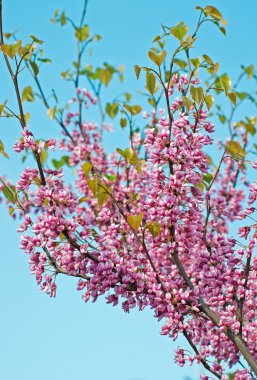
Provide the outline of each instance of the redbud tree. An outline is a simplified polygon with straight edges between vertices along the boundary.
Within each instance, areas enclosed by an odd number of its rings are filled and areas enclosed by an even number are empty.
[[[96,301],[101,295],[113,306],[120,304],[126,313],[136,306],[140,311],[151,307],[156,318],[162,321],[162,333],[176,340],[179,334],[184,336],[189,345],[176,349],[175,362],[181,366],[197,362],[206,368],[200,379],[257,379],[257,295],[256,218],[257,183],[254,179],[257,163],[254,159],[257,147],[254,143],[256,117],[236,112],[246,101],[256,105],[256,94],[241,88],[243,83],[249,89],[248,80],[257,81],[253,66],[242,66],[237,80],[232,84],[229,75],[220,72],[218,63],[206,54],[195,57],[193,49],[201,35],[201,28],[204,23],[225,35],[227,23],[218,9],[212,6],[197,7],[198,21],[193,29],[181,22],[173,26],[163,26],[160,34],[153,39],[153,46],[148,52],[149,66],[134,65],[136,78],[145,77],[143,92],[150,110],[142,112],[142,107],[134,103],[129,92],[105,102],[103,92],[116,76],[123,80],[123,65],[117,68],[107,63],[94,67],[87,63],[87,49],[102,37],[93,33],[85,21],[87,1],[84,2],[81,20],[77,23],[64,12],[56,11],[52,20],[56,25],[68,27],[74,35],[77,51],[71,68],[61,73],[62,78],[75,86],[66,105],[60,105],[55,92],[51,98],[44,91],[40,78],[39,68],[50,61],[44,54],[41,40],[33,35],[23,43],[16,34],[3,31],[1,0],[0,5],[0,36],[2,65],[6,64],[16,99],[16,105],[3,100],[5,94],[1,91],[0,117],[14,118],[21,127],[13,148],[21,156],[25,167],[16,183],[12,182],[7,173],[1,173],[1,193],[10,215],[20,220],[21,248],[28,256],[29,265],[39,287],[52,297],[56,296],[58,277],[64,275],[78,278],[77,288],[85,302]],[[45,140],[35,135],[26,110],[26,102],[40,102],[50,118],[60,127],[62,137],[51,136]],[[127,147],[110,153],[105,149],[103,134],[112,127],[106,122],[112,118],[114,127],[127,131]],[[20,89],[20,75],[32,75],[35,85]],[[220,141],[214,139],[215,126],[227,131],[227,137]],[[86,108],[92,108],[99,123],[84,118]],[[9,158],[1,139],[0,152],[5,158]],[[26,165],[27,156],[34,157],[34,164]],[[168,47],[171,39],[176,45],[175,50]],[[216,150],[215,159],[211,160],[210,153]]]

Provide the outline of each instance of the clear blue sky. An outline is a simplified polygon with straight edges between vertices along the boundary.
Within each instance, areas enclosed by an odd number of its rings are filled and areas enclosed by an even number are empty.
[[[76,282],[68,278],[59,279],[58,295],[56,299],[51,299],[37,289],[34,279],[29,273],[26,256],[19,251],[19,237],[16,231],[16,226],[1,206],[1,264],[0,289],[1,308],[0,319],[0,378],[6,380],[65,380],[72,379],[97,380],[181,380],[187,377],[193,380],[199,379],[198,369],[189,367],[182,369],[175,367],[172,359],[173,351],[182,341],[174,343],[169,339],[158,334],[162,326],[153,318],[151,310],[141,313],[134,311],[129,315],[123,313],[119,307],[113,308],[101,301],[94,304],[83,304],[80,293],[76,291]],[[132,0],[128,1],[112,0],[90,0],[88,9],[87,20],[92,29],[104,37],[95,51],[93,61],[100,64],[104,61],[115,64],[125,63],[127,79],[124,85],[127,91],[134,91],[140,88],[134,77],[133,65],[146,63],[146,53],[152,39],[160,30],[160,24],[173,25],[182,20],[193,27],[197,19],[196,5],[216,5],[229,21],[227,39],[214,28],[203,29],[195,52],[206,53],[222,62],[222,69],[235,76],[241,63],[246,65],[257,62],[256,42],[257,28],[256,16],[257,12],[257,4],[255,0],[214,1],[210,3],[205,1],[187,0],[178,1],[170,0]],[[73,51],[73,41],[67,28],[62,30],[48,22],[55,9],[65,9],[75,17],[79,15],[82,0],[11,0],[4,0],[4,26],[7,31],[19,29],[21,38],[34,34],[45,41],[44,47],[48,57],[53,58],[53,64],[42,71],[41,79],[47,89],[56,88],[62,99],[67,100],[73,95],[69,87],[60,81],[58,72],[69,67]],[[30,106],[33,128],[37,134],[47,136],[57,132],[57,127],[47,119],[45,111],[36,106]],[[0,137],[9,147],[13,142],[19,129],[16,123],[0,118]],[[12,89],[10,81],[6,74],[2,60],[0,64],[0,103],[7,98],[12,99]],[[0,158],[0,174],[12,172],[13,178],[17,178],[19,164],[16,156],[12,153],[10,161]],[[122,144],[125,137],[119,132],[116,139],[108,138],[109,149]],[[31,80],[24,74],[24,83]],[[114,92],[120,91],[119,87],[114,85]]]

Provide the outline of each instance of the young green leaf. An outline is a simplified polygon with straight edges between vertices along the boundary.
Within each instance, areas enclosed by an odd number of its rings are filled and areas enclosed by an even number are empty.
[[[209,95],[206,95],[204,100],[206,104],[208,110],[210,110],[214,102],[214,98],[211,94],[207,94]]]
[[[5,107],[5,105],[6,105],[8,100],[5,100],[5,102],[1,104],[0,105],[0,118]]]
[[[226,75],[228,74],[223,74],[220,78],[221,84],[224,91],[227,96],[228,94],[228,93],[231,88],[232,84],[231,79]]]
[[[120,126],[123,128],[125,128],[127,124],[127,119],[125,118],[121,118],[120,121]]]
[[[158,236],[159,234],[160,236],[161,231],[160,224],[156,221],[152,221],[154,222],[148,222],[146,226],[146,227],[154,238]]]
[[[235,106],[236,106],[237,100],[236,93],[235,92],[232,92],[228,93],[228,96],[230,100],[234,105]]]
[[[89,37],[89,27],[88,25],[85,25],[81,28],[76,28],[75,33],[75,35],[79,42],[83,42],[84,41]]]
[[[245,151],[238,142],[234,141],[229,141],[226,146],[226,150],[231,153],[232,156],[240,159],[244,158],[246,156],[246,152]]]
[[[175,37],[181,41],[182,41],[187,33],[188,29],[188,27],[183,21],[181,22],[180,22],[175,26],[170,29],[171,34]]]
[[[165,60],[167,53],[165,50],[162,50],[159,54],[155,54],[153,51],[149,51],[148,54],[149,58],[158,66],[160,67],[164,60]]]
[[[9,156],[5,151],[4,145],[1,139],[0,141],[0,154],[2,154],[5,158],[9,158]]]
[[[16,54],[19,50],[21,46],[22,41],[20,40],[18,40],[11,45],[7,44],[2,44],[1,47],[0,47],[3,53],[12,59],[13,59]]]
[[[140,226],[143,219],[143,212],[141,212],[137,215],[131,215],[133,214],[128,215],[127,220],[130,226],[136,231],[138,230]]]
[[[151,95],[153,95],[155,91],[156,79],[154,75],[154,74],[147,72],[146,73],[146,86]]]
[[[34,94],[32,89],[31,86],[28,86],[24,88],[22,94],[22,102],[26,101],[31,102],[35,101],[34,100]]]
[[[136,76],[136,77],[138,80],[140,75],[141,69],[138,65],[134,65],[134,69]]]
[[[214,65],[214,62],[212,60],[208,55],[204,54],[203,53],[203,57],[206,62],[210,65]]]
[[[195,59],[191,59],[191,63],[192,63],[195,68],[196,66],[196,68],[200,66],[201,62],[201,61],[200,57],[196,57]]]
[[[223,17],[219,10],[213,6],[206,6],[203,10],[205,14],[210,16],[212,18],[216,20],[221,22],[223,26],[224,25],[227,25],[227,22]]]
[[[87,162],[83,164],[82,168],[84,173],[87,178],[92,168],[92,164],[89,162]]]
[[[17,194],[15,186],[11,185],[2,184],[4,185],[2,189],[2,191],[6,199],[14,205],[17,199]]]
[[[30,38],[35,42],[41,45],[43,44],[43,41],[38,39],[36,36],[32,35],[30,35]]]
[[[37,62],[31,61],[29,62],[31,67],[33,71],[35,76],[37,76],[39,72],[39,69],[37,64],[35,63]]]
[[[50,120],[53,120],[56,114],[57,109],[56,106],[52,108],[50,108],[47,110],[47,114]]]
[[[106,106],[106,112],[112,119],[117,115],[119,107],[119,104],[117,103],[107,103]]]

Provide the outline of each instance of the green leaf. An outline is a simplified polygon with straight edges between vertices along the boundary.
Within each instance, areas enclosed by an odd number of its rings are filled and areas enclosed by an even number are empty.
[[[22,116],[24,116],[25,123],[27,124],[29,122],[30,118],[30,113],[26,112],[28,113],[26,113]]]
[[[127,102],[131,100],[130,99],[132,98],[132,95],[129,93],[124,93],[125,98]]]
[[[254,65],[251,65],[245,68],[244,66],[244,70],[247,74],[248,79],[251,79],[253,77],[255,68],[254,69]]]
[[[104,68],[106,69],[99,69],[98,72],[100,81],[107,87],[111,80],[113,74],[111,70],[108,68]]]
[[[5,158],[9,158],[9,156],[5,151],[4,145],[1,139],[0,141],[0,154],[2,154]]]
[[[37,64],[35,63],[37,62],[31,61],[29,62],[31,67],[33,71],[35,76],[37,76],[39,72],[39,69]]]
[[[193,102],[188,97],[182,96],[183,103],[186,107],[188,113],[189,112],[193,104]]]
[[[12,204],[16,204],[15,203],[17,199],[17,194],[15,186],[11,185],[7,185],[3,183],[4,187],[3,185],[2,191],[6,199],[12,203]]]
[[[60,22],[61,26],[64,26],[67,22],[66,16],[64,12],[62,12],[60,16]]]
[[[208,69],[209,73],[213,75],[217,74],[217,73],[219,69],[219,64],[218,62],[216,63]]]
[[[236,93],[235,92],[232,92],[228,93],[228,95],[230,100],[234,105],[235,106],[236,106],[237,100]]]
[[[78,41],[82,42],[86,40],[89,36],[89,26],[87,25],[85,25],[81,28],[76,28],[75,35],[78,40]]]
[[[110,188],[103,182],[101,181],[96,177],[92,179],[88,178],[87,179],[87,183],[94,196],[96,197],[98,201],[98,205],[101,207],[107,201],[110,196],[111,192]]]
[[[52,108],[50,108],[47,110],[47,114],[50,120],[53,120],[56,114],[57,109],[56,106]]]
[[[128,215],[127,220],[129,225],[136,231],[138,230],[140,226],[143,219],[143,212],[141,212],[137,215],[131,215],[133,214]]]
[[[138,105],[134,105],[133,107],[132,105],[132,112],[131,112],[133,116],[137,115],[138,114],[142,111],[142,107]]]
[[[127,124],[127,119],[125,118],[121,118],[120,121],[120,126],[123,128],[125,128]]]
[[[47,58],[38,58],[38,62],[39,61],[43,63],[50,63],[53,61],[51,59]]]
[[[48,154],[47,149],[43,149],[40,153],[40,159],[42,164],[44,164],[46,161],[48,157]]]
[[[30,58],[32,54],[36,47],[34,46],[36,45],[26,44],[27,45],[23,46],[20,47],[18,52],[21,57],[25,60],[28,61]]]
[[[9,215],[12,216],[15,210],[14,207],[10,207],[9,210]]]
[[[218,114],[219,118],[219,119],[223,125],[226,121],[226,117],[225,116],[220,114],[219,116]]]
[[[156,221],[151,222],[147,223],[146,227],[154,238],[158,236],[159,234],[160,236],[161,231],[160,224]]]
[[[175,65],[176,64],[183,70],[187,67],[187,63],[183,60],[176,58],[174,60]],[[169,71],[168,74],[169,76]]]
[[[106,111],[109,116],[113,119],[117,114],[118,113],[119,105],[118,103],[107,103],[106,106]]]
[[[208,183],[209,185],[211,183],[213,179],[213,175],[209,173],[208,173],[204,175],[203,178],[204,182]]]
[[[195,87],[192,85],[191,84],[190,91],[191,95],[193,100],[199,105],[201,102],[203,98],[203,88],[201,87]]]
[[[210,110],[214,102],[214,97],[210,94],[209,94],[205,96],[205,99],[204,99],[208,110]]]
[[[5,102],[1,104],[0,105],[0,118],[5,107],[5,105],[6,105],[8,100],[5,100]]]
[[[164,50],[162,50],[159,54],[155,54],[153,51],[149,51],[148,54],[149,58],[157,65],[158,65],[159,68],[165,59],[167,54],[168,53]]]
[[[220,78],[221,84],[224,91],[227,96],[228,94],[228,93],[231,88],[232,84],[231,79],[226,75],[228,74],[223,74]]]
[[[22,102],[26,101],[31,102],[32,102],[36,99],[34,99],[34,94],[32,89],[31,86],[28,86],[24,88],[22,94]]]
[[[214,65],[214,62],[212,60],[208,55],[204,54],[203,53],[203,57],[206,62],[210,65]]]
[[[13,59],[16,54],[19,50],[21,46],[22,41],[20,40],[17,41],[13,43],[15,44],[9,45],[11,44],[2,44],[1,47],[2,52],[6,55],[12,59]]]
[[[115,175],[111,175],[105,174],[105,176],[109,181],[114,182],[116,180],[117,176]]]
[[[255,135],[256,131],[255,125],[257,120],[256,116],[249,117],[251,118],[246,117],[246,121],[239,121],[241,122],[237,123],[237,126],[243,126],[247,132],[251,134],[253,136]]]
[[[86,177],[87,178],[92,168],[92,164],[88,161],[89,162],[85,162],[82,167],[84,173]]]
[[[153,39],[152,43],[159,41],[161,38],[161,37],[162,36],[158,35]]]
[[[245,99],[248,95],[247,92],[236,92],[236,96],[241,100]]]
[[[218,9],[213,6],[206,6],[203,10],[205,14],[210,16],[212,18],[218,21],[220,21],[223,25],[227,25],[227,21],[223,18],[222,14],[220,13]]]
[[[154,74],[147,72],[146,73],[146,86],[151,95],[153,95],[155,91],[156,79],[154,75]]]
[[[136,76],[136,77],[138,80],[140,75],[141,69],[138,65],[134,65],[134,69]]]
[[[36,36],[32,35],[30,35],[30,38],[35,42],[41,45],[43,44],[43,41],[38,39]]]
[[[219,27],[220,31],[226,36],[226,31],[224,27]]]
[[[15,34],[19,31],[17,30],[13,31],[15,32],[9,33],[11,32],[4,33],[4,37],[7,39],[9,39],[14,36],[15,36]]]
[[[225,147],[228,152],[231,153],[232,156],[237,158],[242,159],[246,156],[246,152],[245,151],[238,142],[234,141],[229,141]]]
[[[58,170],[64,165],[64,164],[63,160],[52,159],[52,163],[55,169]]]
[[[196,67],[196,68],[200,66],[201,62],[201,61],[200,57],[196,57],[195,59],[191,59],[192,64]]]
[[[188,29],[188,26],[185,25],[183,21],[181,22],[180,22],[175,26],[170,29],[171,34],[175,37],[181,41],[182,41],[187,33]]]
[[[141,106],[137,105],[132,106],[125,104],[124,103],[124,108],[134,116],[141,112],[142,108]]]
[[[127,148],[123,151],[122,149],[118,148],[115,150],[129,163],[134,166],[137,171],[141,174],[142,174],[142,171],[141,166],[143,161],[138,159],[138,157],[136,153],[134,152],[132,148]]]

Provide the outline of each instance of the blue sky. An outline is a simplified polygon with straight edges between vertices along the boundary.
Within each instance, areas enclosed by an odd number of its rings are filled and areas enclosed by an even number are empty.
[[[66,380],[70,379],[99,380],[181,380],[189,377],[193,380],[199,379],[199,369],[187,367],[182,369],[175,367],[172,359],[173,351],[178,344],[183,345],[183,340],[173,343],[170,339],[158,335],[161,327],[153,317],[151,311],[138,312],[134,311],[129,315],[123,313],[119,307],[112,308],[101,300],[95,304],[84,304],[81,298],[81,293],[76,292],[76,282],[68,278],[59,279],[58,295],[56,299],[51,299],[37,289],[34,279],[29,273],[26,256],[19,251],[19,237],[16,231],[16,225],[1,205],[1,264],[0,289],[1,304],[0,325],[1,336],[0,343],[0,378],[7,380],[44,380]],[[197,19],[196,5],[208,5],[210,2],[190,0],[179,1],[169,0],[136,0],[124,1],[90,0],[88,9],[87,20],[93,31],[103,35],[103,39],[95,49],[92,62],[100,64],[104,61],[117,65],[121,63],[125,64],[127,78],[124,85],[125,90],[133,92],[140,89],[140,84],[134,79],[133,64],[147,64],[147,52],[154,36],[160,32],[160,24],[173,25],[183,20],[193,28]],[[4,27],[7,32],[19,29],[19,35],[23,39],[32,34],[45,41],[44,47],[47,56],[53,60],[53,64],[41,71],[40,78],[47,92],[54,88],[64,102],[73,96],[72,89],[61,81],[59,72],[69,67],[74,50],[72,37],[68,28],[62,29],[49,23],[55,9],[65,10],[74,17],[79,16],[82,0],[22,0],[4,1]],[[257,4],[254,0],[219,1],[211,2],[219,8],[228,22],[228,34],[226,38],[214,28],[207,27],[201,32],[195,55],[206,53],[221,63],[223,71],[228,71],[234,78],[241,63],[248,65],[257,62],[256,42],[257,28],[256,18]],[[0,138],[5,142],[11,157],[10,161],[0,158],[0,174],[11,173],[13,178],[17,178],[18,170],[21,166],[16,156],[9,150],[20,128],[14,121],[0,119]],[[44,110],[40,106],[30,105],[28,109],[32,115],[31,124],[37,135],[47,136],[58,133],[58,127],[49,121]],[[0,103],[8,97],[12,103],[13,90],[2,60],[0,64]],[[125,135],[117,131],[116,138],[106,137],[108,150],[124,144]],[[29,77],[24,72],[22,83],[32,83]],[[112,90],[116,95],[120,90],[120,85],[114,84]]]

